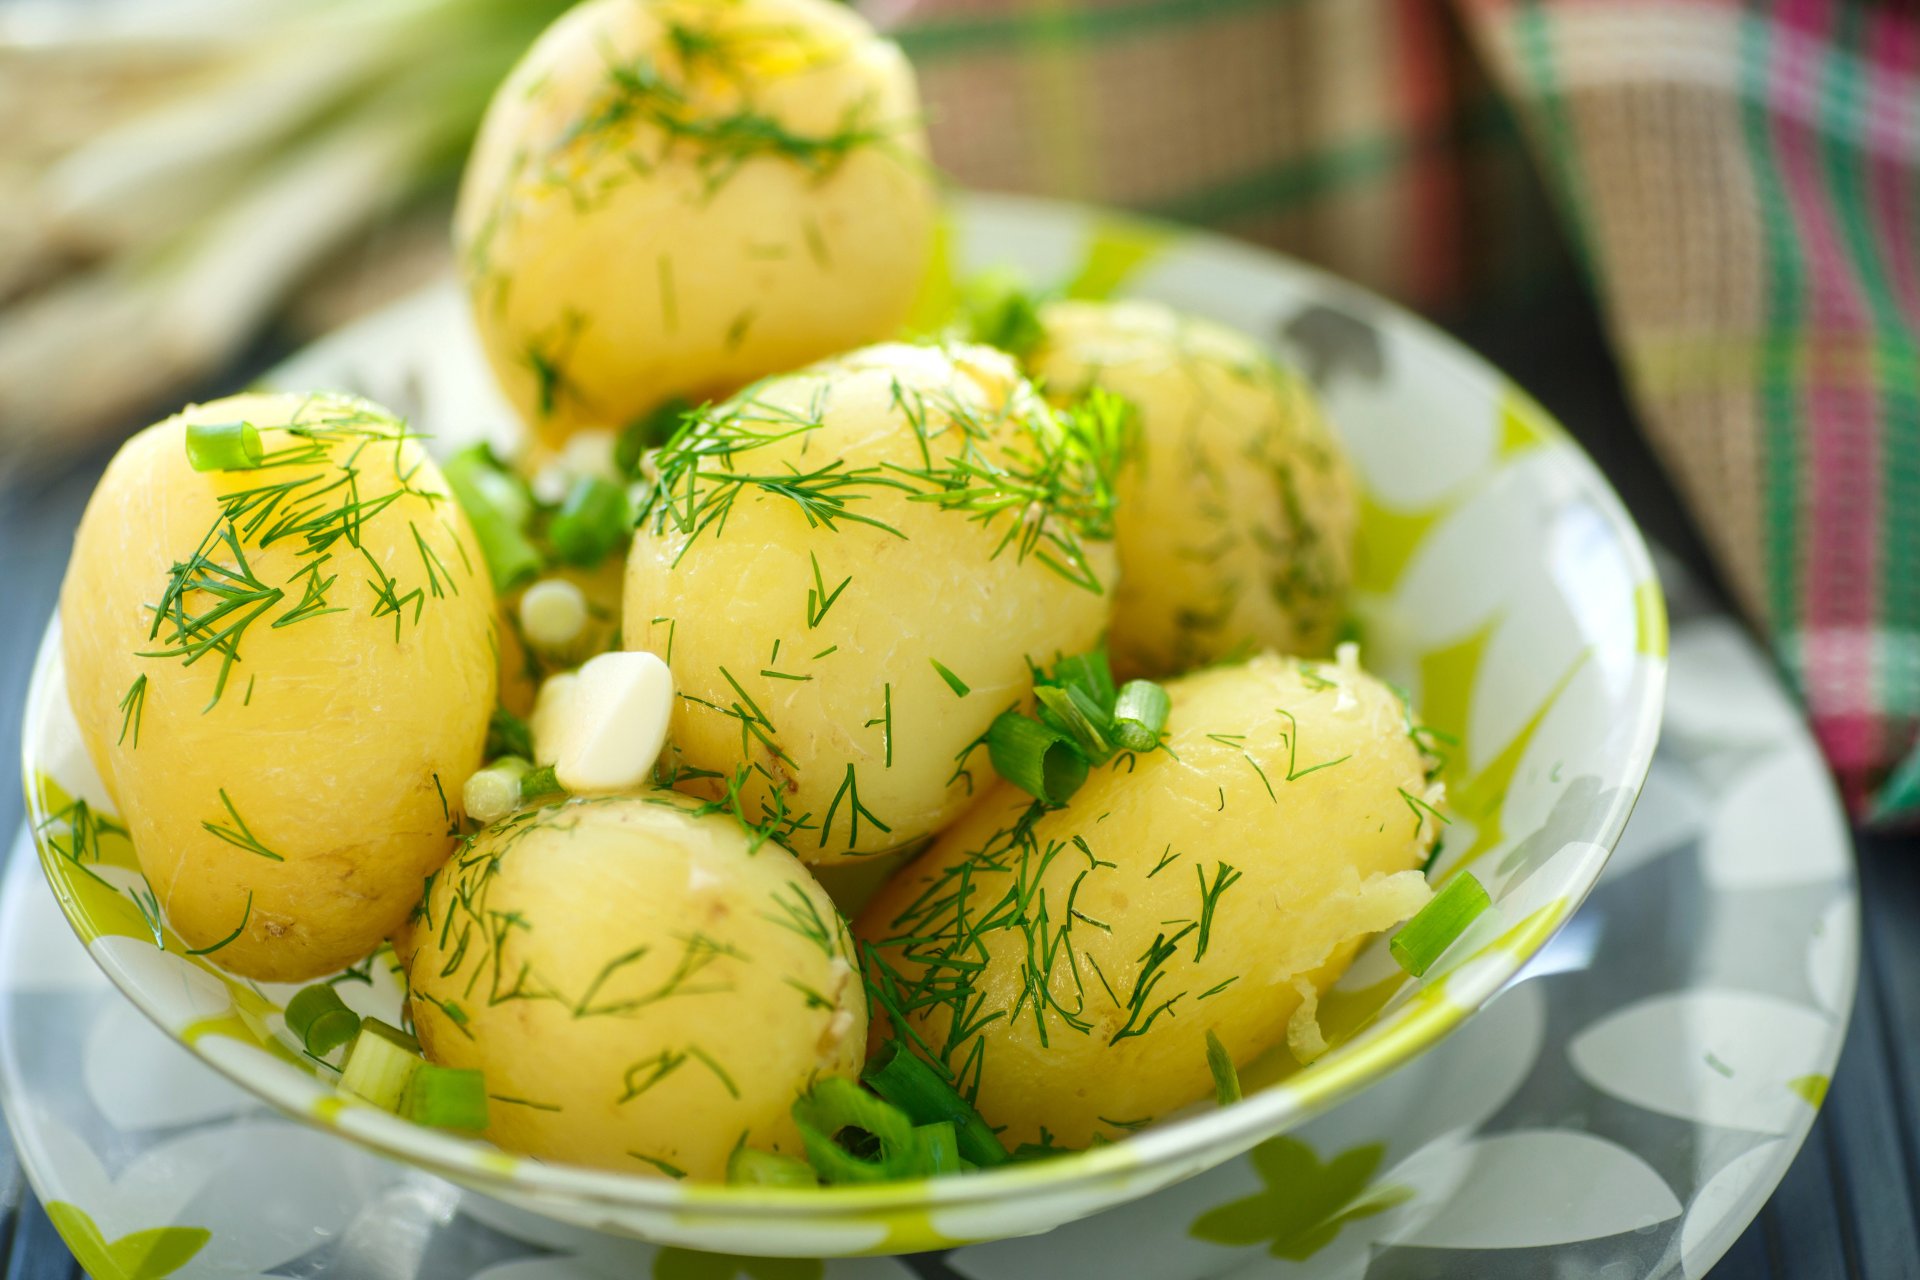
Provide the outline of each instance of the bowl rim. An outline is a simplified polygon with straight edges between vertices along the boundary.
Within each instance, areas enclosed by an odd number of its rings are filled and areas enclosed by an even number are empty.
[[[1182,1117],[1107,1145],[953,1177],[793,1189],[682,1182],[513,1155],[483,1142],[436,1131],[349,1099],[319,1110],[248,1071],[224,1054],[208,1053],[169,1025],[163,1014],[88,948],[120,993],[204,1064],[285,1114],[483,1191],[625,1209],[722,1212],[742,1218],[806,1219],[824,1224],[846,1217],[919,1209],[966,1208],[1036,1189],[1064,1194],[1121,1175],[1192,1163],[1189,1173],[1209,1166],[1298,1125],[1420,1055],[1476,1012],[1550,941],[1596,885],[1607,859],[1599,858],[1545,922],[1528,931],[1515,946],[1494,948],[1445,979],[1445,996],[1379,1034],[1365,1029],[1319,1070],[1303,1069],[1282,1088],[1260,1090],[1229,1106]],[[1116,223],[1167,236],[1182,248],[1198,248],[1214,261],[1270,271],[1276,264],[1323,295],[1393,319],[1427,344],[1446,350],[1458,367],[1524,398],[1525,393],[1488,361],[1429,321],[1361,286],[1281,253],[1210,232],[1076,202],[1034,197],[960,192],[948,200],[965,218],[1000,217],[1075,225]],[[1633,731],[1604,817],[1588,835],[1610,855],[1620,838],[1650,769],[1661,726],[1668,667],[1661,653],[1631,694]],[[1624,555],[1634,583],[1658,582],[1644,537],[1598,466],[1551,414],[1527,398],[1537,422],[1554,442],[1574,493],[1591,502]],[[34,744],[54,682],[64,692],[60,613],[54,609],[31,671],[22,728],[22,763],[27,821],[43,862],[51,855],[42,833],[48,819],[36,779],[41,753]],[[1665,634],[1665,599],[1656,589],[1639,602],[1643,625]],[[85,944],[76,906],[49,875],[63,914]],[[319,1080],[300,1075],[301,1082],[323,1090]],[[1211,1151],[1220,1159],[1191,1163]]]

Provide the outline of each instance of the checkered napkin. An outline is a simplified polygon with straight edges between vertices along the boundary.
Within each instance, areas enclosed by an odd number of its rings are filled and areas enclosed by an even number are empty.
[[[1856,813],[1879,818],[1920,817],[1920,246],[1920,5],[1890,0],[932,0],[866,0],[861,8],[900,39],[920,69],[940,161],[966,185],[1104,201],[1269,242],[1428,311],[1497,299],[1563,270],[1583,270],[1599,298],[1648,435],[1672,472],[1744,607],[1769,636]]]

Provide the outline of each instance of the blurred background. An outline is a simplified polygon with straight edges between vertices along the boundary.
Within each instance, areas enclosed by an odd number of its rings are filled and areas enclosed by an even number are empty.
[[[1649,533],[1716,587],[1772,648],[1861,823],[1903,832],[1920,805],[1920,8],[1863,0],[858,0],[855,7],[902,44],[918,70],[939,168],[955,186],[1097,201],[1250,239],[1321,265],[1432,316],[1535,392],[1592,450]],[[278,357],[447,271],[452,185],[489,91],[537,32],[567,6],[557,0],[0,0],[0,579],[13,589],[0,630],[0,704],[10,725],[85,495],[117,440],[183,402],[239,387]],[[1867,835],[1863,865],[1876,965],[1855,1034],[1873,1040],[1834,1087],[1899,1122],[1837,1138],[1825,1121],[1758,1232],[1773,1255],[1797,1240],[1819,1275],[1920,1275],[1909,1188],[1920,1185],[1920,1054],[1920,879],[1911,835]],[[17,799],[0,795],[0,831],[18,825]]]
[[[1920,586],[1905,570],[1920,542],[1920,411],[1920,14],[1912,5],[1822,0],[854,0],[918,67],[938,164],[954,185],[1094,201],[1223,231],[1296,254],[1426,312],[1480,345],[1530,387],[1578,378],[1603,464],[1651,472],[1635,426],[1685,504],[1734,600],[1771,642],[1858,814],[1901,817],[1920,804]],[[191,395],[228,387],[264,361],[444,271],[451,185],[491,86],[562,5],[558,0],[0,0],[0,476],[46,475]],[[1689,545],[1662,480],[1647,476],[1655,494],[1639,511],[1658,537]]]

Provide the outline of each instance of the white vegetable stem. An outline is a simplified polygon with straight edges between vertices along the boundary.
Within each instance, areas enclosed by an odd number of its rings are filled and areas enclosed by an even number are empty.
[[[581,667],[565,704],[556,736],[554,767],[559,783],[570,793],[629,791],[645,784],[665,742],[673,699],[672,677],[664,661],[647,652],[614,652],[595,657]]]
[[[513,811],[519,803],[522,779],[530,767],[526,761],[513,757],[505,757],[476,772],[468,778],[463,788],[462,807],[467,816],[482,825],[489,825]]]
[[[518,611],[522,632],[531,647],[546,654],[562,653],[579,641],[590,616],[583,591],[572,582],[559,578],[549,578],[534,582],[522,595]]]

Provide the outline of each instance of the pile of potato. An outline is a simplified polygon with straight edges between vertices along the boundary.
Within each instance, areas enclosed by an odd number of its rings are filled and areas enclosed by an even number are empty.
[[[1207,1094],[1209,1034],[1241,1065],[1283,1043],[1306,1059],[1323,1047],[1313,1011],[1360,944],[1422,906],[1440,792],[1406,705],[1334,645],[1344,620],[1358,511],[1354,480],[1308,389],[1245,336],[1144,303],[1049,302],[1017,350],[899,334],[931,252],[936,201],[912,74],[896,48],[831,0],[588,0],[553,26],[500,90],[471,159],[456,224],[458,258],[492,367],[553,464],[686,405],[700,406],[632,454],[631,547],[549,575],[627,649],[656,654],[672,678],[665,748],[645,782],[580,795],[548,790],[483,825],[460,812],[462,787],[500,749],[498,703],[533,719],[516,771],[555,763],[554,732],[588,685],[527,637],[526,578],[500,575],[496,525],[463,515],[436,465],[384,410],[341,397],[243,397],[192,408],[129,442],[88,507],[63,596],[66,671],[75,712],[168,922],[185,942],[238,974],[287,982],[328,974],[395,939],[427,1059],[486,1073],[493,1139],[510,1150],[645,1174],[720,1179],[738,1148],[799,1154],[791,1105],[822,1078],[858,1075],[871,1043],[899,1036],[968,1094],[1010,1147],[1114,1140]],[[984,742],[996,716],[1032,704],[1036,669],[1105,646],[1119,675],[1162,678],[1172,706],[1159,747],[1100,762],[1068,802],[1048,807],[997,776]],[[193,471],[181,443],[189,424],[234,419],[260,428],[268,460],[255,471]],[[1083,413],[1096,387],[1125,413]]]

